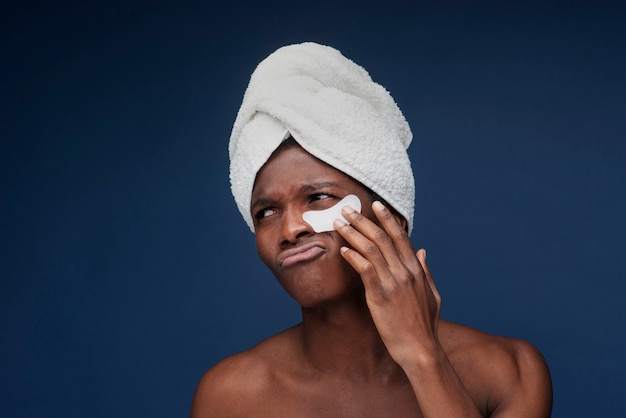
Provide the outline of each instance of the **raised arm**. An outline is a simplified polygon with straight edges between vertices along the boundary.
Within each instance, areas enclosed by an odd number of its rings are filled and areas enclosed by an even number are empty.
[[[378,202],[374,202],[372,209],[379,222],[380,227],[360,213],[344,208],[344,216],[350,221],[350,225],[340,222],[335,223],[336,228],[353,249],[343,248],[342,255],[361,276],[366,290],[366,299],[373,319],[381,337],[391,356],[402,368],[409,379],[424,417],[480,417],[481,412],[440,344],[438,331],[441,299],[426,263],[426,254],[424,250],[415,252],[402,223],[397,216]],[[539,353],[528,350],[491,364],[485,364],[488,368],[503,367],[497,372],[506,384],[495,393],[499,399],[490,399],[494,417],[549,417],[551,405],[551,393],[547,369]],[[490,359],[484,355],[478,357],[487,363]],[[486,405],[482,412],[488,417],[489,413]],[[490,382],[485,382],[485,386],[490,386]]]

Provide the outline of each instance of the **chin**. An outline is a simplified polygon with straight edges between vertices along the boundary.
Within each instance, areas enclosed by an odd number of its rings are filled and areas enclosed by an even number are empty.
[[[349,270],[345,268],[338,269],[322,268],[324,267],[316,268],[302,264],[301,268],[293,269],[287,273],[278,274],[274,273],[282,287],[298,304],[305,308],[311,308],[316,307],[344,298],[353,296],[356,289],[362,288],[362,282],[358,274],[349,266]]]

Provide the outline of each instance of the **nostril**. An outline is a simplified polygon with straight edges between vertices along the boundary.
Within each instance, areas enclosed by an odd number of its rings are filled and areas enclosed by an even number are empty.
[[[304,236],[306,236],[310,234],[310,231],[306,230],[304,230],[300,232],[296,235],[296,238],[300,238]]]
[[[307,236],[312,234],[312,232],[306,228],[297,230],[291,229],[289,231],[285,231],[280,246],[284,248],[295,245],[299,240]]]
[[[306,223],[302,217],[302,212],[298,210],[286,210],[283,212],[282,223],[282,227],[283,239],[287,242],[293,243],[302,237],[312,234],[313,232],[310,225]]]

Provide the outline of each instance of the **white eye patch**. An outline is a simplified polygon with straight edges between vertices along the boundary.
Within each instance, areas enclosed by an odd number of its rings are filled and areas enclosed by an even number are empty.
[[[302,216],[305,222],[309,224],[313,228],[316,233],[336,230],[334,229],[333,223],[337,218],[349,224],[349,223],[341,214],[341,209],[346,206],[350,206],[358,212],[361,212],[361,203],[359,199],[356,195],[348,195],[335,205],[324,210],[314,211],[308,211],[303,213]]]

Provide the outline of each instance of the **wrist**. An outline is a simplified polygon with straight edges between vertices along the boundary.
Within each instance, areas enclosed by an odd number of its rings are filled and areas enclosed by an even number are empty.
[[[416,373],[420,374],[438,369],[447,361],[447,357],[444,351],[437,343],[432,346],[418,350],[414,350],[398,362],[402,369],[408,374]]]

